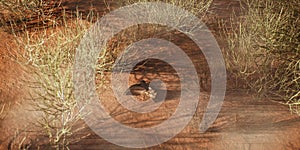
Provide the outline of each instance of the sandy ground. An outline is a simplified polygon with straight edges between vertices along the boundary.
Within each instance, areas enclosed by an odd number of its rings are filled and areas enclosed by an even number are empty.
[[[287,107],[269,100],[259,100],[241,90],[235,90],[229,89],[226,93],[226,97],[221,111],[215,123],[204,133],[199,133],[198,128],[200,122],[206,105],[198,106],[197,113],[187,127],[175,137],[160,145],[148,149],[225,149],[260,150],[300,149],[300,117],[290,113]],[[33,139],[26,142],[39,141],[29,132],[22,131],[30,131],[35,128],[32,123],[38,119],[38,113],[31,110],[31,106],[25,98],[29,91],[21,80],[26,76],[18,64],[7,57],[16,47],[12,42],[13,36],[0,30],[0,70],[0,102],[6,106],[4,111],[6,115],[4,119],[0,120],[0,149],[8,149],[9,145],[12,141],[20,141],[20,135],[30,137],[26,140]],[[118,107],[118,115],[112,116],[117,120],[131,127],[147,127],[156,125],[169,118],[176,109],[179,101],[178,96],[179,85],[178,80],[175,75],[169,72],[160,71],[169,88],[168,100],[163,103],[157,111],[144,115],[135,114],[119,106],[111,90],[102,95],[103,102],[111,112],[116,110],[111,108]],[[125,149],[125,148],[114,145],[102,139],[87,127],[81,132],[74,136],[90,135],[77,142],[70,145],[70,149]],[[214,2],[211,13],[226,14],[220,18],[228,17],[232,9],[236,9],[237,1],[218,0]],[[202,87],[203,91],[200,100],[207,104],[209,96],[209,88]],[[187,53],[193,53],[194,48],[189,40],[181,43],[183,47],[187,47]],[[74,2],[70,0],[67,4],[71,7],[72,5],[79,4],[83,8],[89,4],[89,2],[78,1]],[[209,27],[215,29],[217,25],[212,22]],[[195,59],[195,62],[206,63]],[[82,121],[79,125],[86,126]],[[200,78],[204,78],[200,72]],[[137,82],[131,79],[132,83]]]

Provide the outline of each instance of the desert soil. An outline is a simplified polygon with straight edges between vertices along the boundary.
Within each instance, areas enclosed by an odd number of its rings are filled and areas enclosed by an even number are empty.
[[[199,133],[198,126],[201,120],[204,108],[208,101],[210,92],[207,84],[202,88],[200,101],[204,101],[204,105],[198,106],[197,113],[187,127],[175,137],[168,141],[160,145],[147,149],[219,149],[260,150],[300,149],[300,117],[290,113],[287,106],[265,99],[256,99],[253,95],[242,90],[235,90],[229,87],[226,93],[226,97],[221,111],[215,123],[204,133]],[[25,142],[38,142],[43,139],[34,138],[30,131],[35,128],[32,123],[38,119],[39,114],[31,110],[28,100],[24,98],[28,96],[28,89],[22,80],[26,75],[18,64],[8,57],[16,46],[11,41],[15,38],[10,34],[0,30],[0,71],[0,101],[6,106],[4,110],[6,117],[0,123],[0,149],[9,149],[10,145],[13,141],[21,141],[20,135],[33,139]],[[178,91],[179,84],[178,79],[175,73],[155,70],[161,75],[161,79],[166,82],[169,92],[167,96],[167,100],[160,106],[159,110],[147,115],[137,115],[123,108],[118,107],[118,115],[112,116],[117,120],[127,125],[141,128],[155,125],[160,123],[169,117],[175,111],[178,104]],[[111,144],[98,136],[82,122],[79,124],[86,127],[77,136],[82,136],[87,135],[82,140],[70,144],[70,149],[127,149],[122,147]],[[239,2],[227,0],[215,0],[210,9],[210,13],[211,21],[208,21],[207,26],[215,33],[218,28],[218,23],[213,19],[228,19],[233,10],[238,10]],[[90,3],[101,11],[103,10],[103,3],[94,1],[81,1],[65,0],[64,5],[71,9],[78,5],[81,10],[91,6]],[[176,42],[187,49],[186,54],[196,55],[193,61],[206,64],[205,60],[198,60],[199,57],[203,57],[201,53],[195,54],[195,47],[187,40],[180,39]],[[102,95],[103,104],[106,104],[109,111],[110,105],[118,106],[111,91]],[[150,79],[154,78],[152,73],[147,77]],[[131,83],[137,82],[133,77]],[[222,39],[218,39],[220,42],[222,47]],[[198,77],[203,78],[201,72]],[[49,149],[49,147],[42,147],[42,149]],[[204,69],[203,71],[209,71]]]

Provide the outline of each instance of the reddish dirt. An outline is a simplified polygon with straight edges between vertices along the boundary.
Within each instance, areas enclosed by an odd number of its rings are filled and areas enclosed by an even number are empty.
[[[0,98],[1,109],[4,105],[4,113],[1,115],[5,118],[0,122],[0,149],[6,149],[9,142],[20,134],[27,130],[32,130],[32,122],[36,121],[37,112],[30,111],[32,107],[31,106],[26,99],[28,96],[28,92],[27,85],[23,82],[26,78],[26,74],[18,63],[13,58],[16,50],[18,50],[16,46],[13,42],[15,38],[11,35],[7,33],[0,30],[0,37],[1,41],[0,48]]]
[[[152,147],[147,149],[246,149],[263,150],[268,149],[272,150],[287,149],[300,149],[300,117],[290,113],[287,107],[269,100],[259,100],[244,91],[230,89],[227,91],[225,100],[221,111],[215,123],[204,133],[199,133],[198,128],[201,118],[209,97],[209,88],[202,87],[205,91],[201,93],[200,101],[204,101],[204,105],[199,105],[197,113],[187,127],[175,137],[168,141],[158,146]],[[34,128],[31,123],[37,120],[38,113],[30,111],[30,105],[24,99],[29,91],[21,80],[25,76],[20,66],[11,59],[7,57],[16,46],[12,43],[13,36],[0,30],[0,68],[0,103],[10,107],[5,108],[6,117],[0,123],[0,149],[8,149],[11,141],[16,140],[18,134],[23,133]],[[167,72],[160,71],[169,87],[173,87],[173,91],[169,95],[169,100],[163,103],[159,110],[146,115],[134,115],[124,108],[118,107],[118,115],[114,115],[115,119],[129,126],[140,127],[145,127],[155,125],[168,118],[174,111],[178,103],[178,96],[176,91],[178,86],[176,76]],[[70,145],[70,149],[127,149],[112,144],[102,139],[87,127],[76,136],[90,135],[77,142]],[[232,12],[232,10],[238,8],[238,1],[222,0],[215,0],[208,15],[213,18],[220,18],[226,19]],[[92,1],[67,0],[63,4],[71,9],[77,8],[73,6],[79,5],[82,10],[91,6],[91,1],[98,9],[103,7],[103,3]],[[118,106],[117,101],[110,101],[115,99],[112,92],[107,92],[101,96],[109,111],[111,105]],[[187,48],[187,53],[193,54],[194,47],[188,41],[176,41],[181,42],[181,46]],[[218,28],[218,23],[212,20],[207,23],[208,26],[214,34]],[[39,141],[28,133],[24,135],[32,139],[32,141]],[[205,68],[202,73],[199,73],[199,77],[206,78]],[[194,62],[199,62],[196,56],[201,56],[201,54],[196,54]],[[199,63],[207,64],[202,59]],[[137,80],[131,79],[132,84]],[[49,149],[49,147],[42,147],[42,149]],[[85,126],[83,122],[78,125]],[[222,39],[218,40],[222,43]],[[149,78],[153,77],[149,74]]]

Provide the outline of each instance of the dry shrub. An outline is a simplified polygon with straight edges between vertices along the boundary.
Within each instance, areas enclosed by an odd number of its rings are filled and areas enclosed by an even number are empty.
[[[89,24],[84,23],[79,16],[74,18],[75,22],[69,23],[65,18],[64,11],[60,6],[60,2],[39,0],[16,0],[12,1],[6,0],[0,0],[1,16],[1,26],[6,28],[16,35],[17,43],[18,47],[16,51],[18,55],[15,59],[20,63],[31,77],[27,82],[32,92],[30,99],[35,107],[35,111],[39,111],[43,114],[42,118],[37,124],[48,137],[50,144],[57,148],[67,148],[71,141],[68,139],[80,128],[74,128],[74,126],[82,117],[78,108],[73,94],[72,69],[75,51],[79,41],[89,26]],[[138,26],[133,27],[112,38],[108,45],[99,55],[99,62],[97,66],[97,74],[100,75],[101,86],[105,86],[105,72],[111,71],[112,66],[118,55],[123,49],[127,45],[144,37],[153,37],[163,29],[156,25],[150,25],[142,29],[147,35],[139,34],[141,28]],[[185,1],[167,1],[193,11],[194,13],[205,12],[212,1],[213,0],[204,0],[202,1],[190,1],[190,3]],[[40,30],[30,30],[37,28]],[[150,35],[150,30],[153,35]]]
[[[127,0],[119,2],[122,5],[126,5],[133,4],[139,2],[163,2],[171,4],[175,6],[181,7],[195,14],[195,15],[202,14],[206,13],[212,2],[212,0]]]
[[[29,30],[33,28],[45,28],[50,26],[57,25],[60,19],[61,20],[62,19],[63,9],[60,5],[61,4],[61,0],[57,1],[47,0],[0,0],[0,26],[5,27],[7,32],[13,30],[14,32],[21,31]]]
[[[97,81],[102,81],[97,83],[97,85],[104,86],[105,84],[105,72],[112,70],[114,64],[120,53],[126,49],[126,47],[133,43],[143,39],[150,38],[163,38],[169,40],[172,36],[176,34],[176,32],[173,28],[155,24],[144,24],[140,25],[136,25],[128,28],[122,31],[109,40],[107,44],[105,49],[100,52],[99,58],[104,58],[99,60],[97,66]],[[140,2],[164,2],[183,8],[196,15],[202,17],[204,16],[212,2],[212,0],[190,0],[186,1],[180,0],[128,0],[124,1],[118,1],[116,2],[119,7],[128,5]],[[182,22],[186,16],[179,14],[176,18],[171,21],[178,21],[178,24],[182,23]],[[154,15],[157,19],[161,19],[160,14],[156,15]],[[128,65],[126,61],[123,65]],[[127,72],[131,70],[122,70]],[[168,13],[167,9],[165,13]]]
[[[285,100],[284,104],[289,105],[292,111],[299,113],[298,105],[300,104],[300,31],[300,20],[299,11],[300,5],[296,0],[290,1],[285,0],[277,1],[268,0],[264,1],[256,0],[251,1],[244,1],[245,7],[241,10],[245,13],[239,18],[235,16],[232,19],[231,25],[232,31],[227,30],[225,33],[228,43],[228,48],[224,51],[226,58],[227,68],[231,75],[238,79],[243,81],[245,87],[249,87],[261,96],[275,96]]]
[[[68,148],[68,145],[82,137],[74,137],[75,133],[81,130],[85,126],[77,126],[84,115],[80,113],[82,108],[78,108],[77,103],[74,97],[74,92],[72,76],[75,51],[81,39],[90,26],[89,22],[81,19],[80,14],[78,17],[64,22],[64,26],[57,26],[52,28],[40,30],[37,32],[31,32],[27,31],[16,34],[17,44],[19,46],[16,52],[18,54],[15,58],[23,67],[25,70],[31,77],[25,81],[28,85],[31,91],[29,100],[31,101],[34,107],[34,111],[38,111],[42,113],[42,116],[36,124],[47,137],[50,145],[58,149],[64,149]]]
[[[37,135],[43,134],[46,138],[46,142],[34,143],[39,147],[45,144],[57,149],[69,149],[67,145],[76,142],[90,133],[80,133],[86,126],[79,121],[85,116],[81,112],[83,108],[78,108],[74,95],[73,78],[73,67],[75,52],[79,42],[90,26],[90,22],[96,18],[91,11],[87,16],[82,16],[79,12],[75,13],[76,17],[67,16],[65,10],[60,5],[60,1],[32,0],[17,0],[13,1],[3,0],[0,3],[0,13],[1,21],[0,26],[16,36],[17,48],[13,49],[11,57],[18,62],[29,76],[25,82],[29,86],[30,96],[28,99],[33,105],[33,111],[41,112],[42,116],[34,123],[37,127],[38,131]],[[22,146],[22,143],[15,143]]]

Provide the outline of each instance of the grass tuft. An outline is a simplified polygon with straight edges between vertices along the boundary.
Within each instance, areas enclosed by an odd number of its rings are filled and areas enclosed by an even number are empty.
[[[284,104],[289,105],[292,111],[299,114],[300,90],[300,20],[299,11],[300,5],[296,0],[290,1],[285,0],[277,1],[268,0],[264,1],[255,0],[251,1],[243,1],[244,6],[242,11],[245,12],[241,17],[232,17],[231,27],[232,31],[226,30],[225,35],[227,39],[228,47],[224,52],[226,56],[227,69],[232,76],[242,81],[246,88],[250,88],[260,96],[268,97],[273,96],[284,100]]]
[[[35,111],[41,112],[41,118],[35,124],[47,137],[50,145],[57,149],[68,149],[68,145],[75,141],[78,141],[78,137],[73,137],[83,128],[84,124],[78,127],[78,124],[85,115],[80,113],[83,108],[78,108],[74,95],[73,82],[73,66],[76,49],[81,39],[91,25],[90,21],[83,20],[79,12],[76,18],[62,20],[63,24],[35,31],[30,31],[26,30],[22,32],[13,32],[16,38],[16,42],[19,48],[14,52],[18,55],[12,55],[17,62],[21,65],[30,77],[24,82],[28,85],[30,92],[29,100],[32,104]]]

